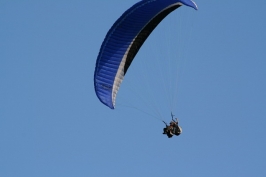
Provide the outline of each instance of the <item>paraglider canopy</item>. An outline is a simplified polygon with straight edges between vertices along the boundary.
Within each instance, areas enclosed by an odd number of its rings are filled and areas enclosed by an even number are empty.
[[[122,16],[116,21],[108,32],[101,46],[97,59],[94,76],[94,85],[96,94],[101,102],[112,109],[114,109],[115,105],[116,96],[121,83],[131,63],[138,52],[142,45],[151,33],[162,20],[170,13],[181,6],[184,5],[191,7],[197,10],[197,5],[192,0],[142,0],[134,5],[122,14]]]

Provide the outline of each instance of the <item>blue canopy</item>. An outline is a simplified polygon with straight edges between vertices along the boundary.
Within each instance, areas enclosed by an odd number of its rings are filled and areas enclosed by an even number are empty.
[[[94,85],[96,94],[101,102],[112,109],[114,109],[115,105],[116,96],[121,83],[131,63],[142,45],[151,33],[162,20],[170,13],[181,6],[184,5],[191,7],[197,10],[197,5],[192,0],[142,0],[134,5],[122,14],[122,16],[116,21],[108,32],[101,46],[97,59],[94,76]]]

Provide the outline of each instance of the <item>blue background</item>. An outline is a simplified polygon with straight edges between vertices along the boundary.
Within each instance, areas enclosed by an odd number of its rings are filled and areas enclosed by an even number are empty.
[[[265,1],[217,1],[197,0],[198,11],[185,7],[175,10],[164,23],[160,24],[144,45],[126,76],[117,98],[117,109],[112,110],[102,104],[97,98],[94,92],[93,77],[96,59],[102,42],[109,28],[124,11],[136,2],[135,0],[115,1],[50,1],[14,1],[0,0],[0,177],[48,177],[123,176],[195,176],[212,177],[235,176],[248,177],[252,176],[261,177],[266,176],[266,142],[265,138],[266,112],[266,56],[265,52],[266,40]],[[154,113],[136,100],[128,87],[139,92],[141,100],[146,95],[144,91],[152,92],[156,97],[152,104],[160,105],[163,120],[170,121],[170,113],[165,106],[163,92],[157,92],[156,88],[149,90],[141,87],[145,82],[136,77],[142,59],[146,58],[147,63],[152,62],[153,57],[162,55],[174,59],[176,46],[171,44],[172,35],[183,26],[188,26],[189,36],[181,34],[181,41],[191,41],[179,51],[185,54],[186,59],[181,60],[180,75],[178,82],[178,102],[173,111],[178,117],[184,133],[180,136],[169,139],[161,134],[164,125],[158,120],[142,112]],[[188,24],[175,26],[173,22],[179,20],[179,13],[189,16]],[[131,104],[138,109],[126,108],[123,104]],[[153,67],[145,73],[154,73]],[[160,64],[154,63],[154,67],[161,68]],[[165,55],[162,51],[168,51]]]

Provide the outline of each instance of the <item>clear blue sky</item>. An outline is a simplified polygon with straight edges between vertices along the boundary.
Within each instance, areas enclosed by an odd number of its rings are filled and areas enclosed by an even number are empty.
[[[219,1],[197,0],[198,11],[183,6],[174,12],[154,31],[137,56],[122,85],[117,100],[117,109],[112,110],[101,104],[94,93],[93,78],[95,64],[101,43],[107,31],[118,17],[138,0],[120,0],[88,1],[82,0],[66,1],[0,0],[0,177],[102,177],[106,176],[123,177],[171,176],[198,177],[251,177],[266,177],[266,140],[265,136],[266,116],[266,22],[265,1]],[[157,91],[157,87],[144,88],[146,81],[137,76],[142,65],[137,62],[152,63],[145,73],[152,77],[151,81],[157,81],[156,68],[160,68],[161,64],[153,62],[153,58],[177,58],[175,50],[182,54],[178,67],[178,82],[177,103],[173,110],[178,117],[184,133],[180,136],[170,139],[162,135],[163,123],[143,112],[154,113],[143,104],[142,98],[162,108],[161,113],[164,120],[170,121],[170,112],[163,108],[168,104],[163,92]],[[146,94],[151,93],[156,96],[152,102]],[[136,109],[129,109],[123,105],[128,104],[138,107]],[[182,41],[189,41],[185,46]],[[177,25],[180,19],[182,25]],[[179,51],[179,45],[184,47]],[[135,90],[139,95],[135,97]]]

